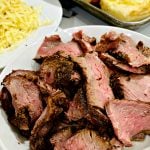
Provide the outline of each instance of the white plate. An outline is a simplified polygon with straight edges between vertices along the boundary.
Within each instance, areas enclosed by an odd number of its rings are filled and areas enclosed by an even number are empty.
[[[12,59],[21,53],[23,48],[25,47],[33,44],[38,40],[41,38],[43,38],[46,34],[50,34],[56,30],[59,25],[62,18],[62,8],[59,2],[59,0],[47,0],[47,2],[43,0],[23,0],[26,2],[30,5],[33,6],[37,7],[41,6],[42,8],[41,16],[40,16],[43,20],[47,18],[52,22],[51,24],[46,26],[40,27],[36,30],[31,33],[28,37],[17,45],[13,50],[5,52],[5,53],[0,54],[0,68],[1,68],[7,65],[11,59]]]
[[[150,38],[135,32],[124,29],[106,26],[81,26],[83,27],[78,27],[67,29],[62,32],[58,33],[61,35],[62,39],[66,41],[70,37],[66,34],[65,36],[65,32],[66,32],[70,34],[74,32],[79,30],[83,30],[87,35],[96,37],[98,40],[100,37],[100,35],[104,34],[104,33],[112,30],[117,32],[120,33],[124,33],[132,37],[136,42],[140,40],[141,40],[145,43],[144,44],[150,47]],[[19,144],[18,143],[18,135],[14,132],[9,124],[8,123],[5,114],[1,108],[0,110],[0,145],[2,150],[25,150],[29,149],[28,141],[23,142],[25,143]],[[0,76],[0,83],[3,79],[3,78],[13,70],[16,69],[24,69],[37,70],[35,69],[39,66],[31,59],[33,59],[36,53],[38,48],[40,45],[42,41],[37,41],[39,42],[32,44],[34,45],[29,46],[27,50],[26,49],[26,54],[23,53],[6,67],[3,71]],[[144,142],[134,142],[134,146],[130,148],[126,148],[126,150],[150,150],[150,137],[148,136],[147,136]],[[0,89],[2,87],[1,85]]]

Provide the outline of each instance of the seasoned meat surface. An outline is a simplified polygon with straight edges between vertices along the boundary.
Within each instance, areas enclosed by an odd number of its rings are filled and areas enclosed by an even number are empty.
[[[133,136],[137,135],[138,133],[143,132],[145,133],[150,130],[150,105],[148,104],[136,101],[122,100],[115,100],[108,102],[108,104],[106,106],[106,110],[107,114],[111,121],[114,129],[114,131],[119,140],[126,146],[132,146],[131,140]]]

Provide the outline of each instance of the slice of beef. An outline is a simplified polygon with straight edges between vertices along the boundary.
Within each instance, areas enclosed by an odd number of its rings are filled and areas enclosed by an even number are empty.
[[[65,128],[59,131],[50,138],[50,141],[53,146],[54,144],[54,150],[62,150],[64,144],[67,140],[67,139],[71,137],[73,133],[72,132],[71,128],[69,127],[67,128]]]
[[[60,51],[61,52],[62,52],[68,55],[74,56],[78,56],[82,55],[82,50],[78,43],[74,41],[72,41],[65,43],[61,42],[61,40],[59,36],[57,35],[52,35],[51,37],[45,38],[45,39],[41,45],[35,57],[35,60],[39,62],[42,62],[42,58],[43,59],[48,56],[51,56]]]
[[[15,110],[13,119],[9,121],[19,129],[23,131],[30,131],[34,123],[38,118],[41,114],[43,110],[42,102],[40,96],[40,92],[37,86],[31,81],[30,81],[23,77],[19,76],[12,76],[10,75],[5,78],[2,84],[4,85],[4,86],[9,92],[11,96],[11,99],[14,110]]]
[[[131,141],[132,137],[136,135],[141,132],[143,132],[145,133],[150,130],[150,105],[143,102],[136,101],[122,100],[112,100],[114,101],[109,101],[106,106],[106,108],[107,114],[111,121],[116,135],[121,142],[126,146],[132,146],[132,142]]]
[[[111,123],[109,119],[99,108],[95,107],[93,107],[89,106],[88,108],[87,115],[86,113],[85,117],[89,122],[90,123],[88,127],[89,128],[98,131],[98,133],[102,136],[108,137],[110,138],[114,136],[113,128],[112,127]]]
[[[66,113],[67,118],[71,121],[76,121],[81,119],[84,118],[87,113],[87,108],[86,99],[82,88],[79,88],[72,101],[69,102],[69,108],[67,112]]]
[[[96,38],[92,37],[94,38],[92,38],[84,34],[82,30],[79,31],[74,33],[73,34],[73,40],[79,43],[81,47],[83,52],[85,53],[94,51],[94,46],[96,43]]]
[[[121,60],[129,64],[130,66],[135,67],[139,67],[147,65],[150,65],[150,59],[144,55],[143,54],[143,53],[136,48],[136,45],[134,41],[128,36],[122,33],[120,34],[118,34],[114,32],[111,32],[104,34],[101,39],[101,40],[97,46],[96,50],[100,52],[108,52],[112,55]]]
[[[143,45],[145,44],[141,41],[140,40],[136,46],[138,49],[138,50],[142,52],[142,54],[146,56],[146,57],[150,57],[150,48]]]
[[[49,50],[50,49],[51,49],[59,45],[59,44],[63,44],[62,43],[61,39],[59,35],[52,35],[49,37],[45,37],[45,38],[42,43],[38,50],[38,51],[35,57],[35,61],[36,59],[37,61],[41,59],[43,55],[44,57],[46,52],[47,53]]]
[[[109,77],[110,75],[108,69],[104,63],[98,58],[97,53],[88,54],[88,53],[84,56],[86,57],[77,57],[73,58],[73,62],[74,60],[80,67],[82,69],[83,77],[85,80],[85,90],[86,94],[87,102],[89,105],[94,106],[101,108],[104,108],[104,106],[106,102],[111,100],[115,98],[114,97],[111,87],[109,85]]]
[[[113,81],[116,82],[116,89],[118,85],[118,90],[119,88],[121,89],[120,92],[124,95],[122,96],[126,99],[133,100],[138,100],[148,102],[150,103],[150,75],[132,75],[128,76],[120,76],[115,80]]]
[[[63,93],[62,95],[59,91],[57,94],[56,92],[53,96],[49,96],[47,101],[47,105],[39,118],[36,122],[33,129],[31,133],[30,142],[30,146],[31,150],[42,150],[47,149],[47,143],[49,143],[49,138],[46,136],[51,135],[51,129],[57,124],[54,124],[58,122],[54,120],[58,119],[60,114],[62,113],[63,109],[62,107],[59,107],[63,100],[65,101],[66,98]],[[60,100],[60,104],[59,102]]]
[[[68,58],[66,56],[66,58],[57,54],[55,55],[54,55],[45,59],[43,63],[41,64],[40,69],[40,79],[44,81],[46,84],[50,84],[52,87],[57,89],[58,88],[62,90],[70,97],[72,97],[76,92],[81,79],[80,80],[80,76],[78,72],[75,68],[75,66],[73,62]]]
[[[13,70],[10,74],[5,77],[5,80],[7,80],[7,76],[9,78],[10,77],[21,76],[31,81],[32,81],[36,82],[38,79],[38,73],[36,71],[24,70]]]
[[[62,150],[80,150],[78,149],[87,150],[113,150],[118,149],[118,150],[120,149],[121,150],[121,147],[115,147],[115,148],[111,145],[109,141],[101,137],[94,131],[86,129],[82,129],[84,130],[77,131],[79,132],[77,133],[66,141],[63,145],[62,148]]]
[[[100,57],[104,62],[104,63],[110,67],[110,68],[115,69],[116,69],[116,71],[123,72],[127,73],[126,72],[137,74],[144,74],[148,73],[148,71],[144,66],[142,67],[136,68],[138,67],[131,67],[130,65],[126,64],[121,61],[120,61],[107,53],[103,53],[99,55],[101,56]]]
[[[3,87],[1,91],[0,92],[0,100],[2,107],[6,113],[8,117],[8,120],[11,120],[12,117],[14,117],[15,112],[14,108],[12,104],[12,99],[10,94],[8,90],[6,89],[8,88]]]

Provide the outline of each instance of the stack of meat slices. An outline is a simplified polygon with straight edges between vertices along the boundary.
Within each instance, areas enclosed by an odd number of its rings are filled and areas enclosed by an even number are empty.
[[[132,146],[131,140],[144,140],[145,135],[150,133],[150,49],[145,47],[141,41],[136,45],[131,38],[123,34],[118,34],[114,32],[110,32],[103,35],[97,44],[95,38],[87,36],[81,31],[73,33],[73,40],[67,43],[63,43],[58,35],[46,37],[38,51],[35,60],[41,65],[38,71],[16,70],[6,76],[2,83],[3,87],[1,91],[0,98],[3,108],[7,113],[9,122],[17,128],[21,134],[29,138],[31,150],[46,150],[50,149],[59,150],[119,150],[126,146]]]

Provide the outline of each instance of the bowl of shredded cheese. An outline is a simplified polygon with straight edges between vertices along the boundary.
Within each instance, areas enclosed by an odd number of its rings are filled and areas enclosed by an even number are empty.
[[[34,7],[29,5],[25,2],[21,0],[0,0],[0,54],[4,52],[9,50],[13,50],[13,46],[14,47],[20,42],[27,37],[28,37],[28,35],[39,27],[43,25],[49,24],[52,22],[49,20],[41,21],[40,19],[40,15],[41,9],[38,7]]]

